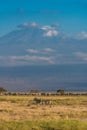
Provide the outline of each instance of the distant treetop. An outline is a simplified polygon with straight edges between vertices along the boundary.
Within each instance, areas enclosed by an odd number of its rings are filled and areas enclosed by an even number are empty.
[[[7,90],[2,87],[0,87],[0,92],[6,92]]]

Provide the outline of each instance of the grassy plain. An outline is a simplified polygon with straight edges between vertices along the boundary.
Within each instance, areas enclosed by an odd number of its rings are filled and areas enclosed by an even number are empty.
[[[87,96],[0,96],[0,130],[87,130]],[[34,101],[36,100],[33,99],[39,99],[44,101],[49,100],[51,101],[51,104],[40,104]]]

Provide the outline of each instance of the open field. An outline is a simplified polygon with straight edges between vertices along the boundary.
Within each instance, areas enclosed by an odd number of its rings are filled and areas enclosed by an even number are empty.
[[[87,96],[0,96],[0,130],[87,130]]]

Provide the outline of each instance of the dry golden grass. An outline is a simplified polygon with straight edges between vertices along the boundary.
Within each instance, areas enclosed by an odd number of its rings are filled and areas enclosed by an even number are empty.
[[[87,96],[34,96],[36,97],[32,96],[0,96],[0,121],[7,121],[5,122],[14,121],[24,121],[31,120],[29,121],[44,120],[53,120],[57,121],[61,119],[73,120],[71,119],[81,120],[86,122],[87,120]],[[46,105],[45,104],[43,105],[35,103],[34,100],[35,97],[39,99],[46,100],[51,100],[52,102],[52,104]]]

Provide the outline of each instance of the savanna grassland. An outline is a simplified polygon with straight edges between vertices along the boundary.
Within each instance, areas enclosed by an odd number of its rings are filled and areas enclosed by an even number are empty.
[[[14,96],[10,95],[12,96],[0,96],[0,130],[87,130],[87,96]],[[47,104],[38,102],[40,101],[40,100],[46,102],[44,101],[49,101],[51,102]]]

